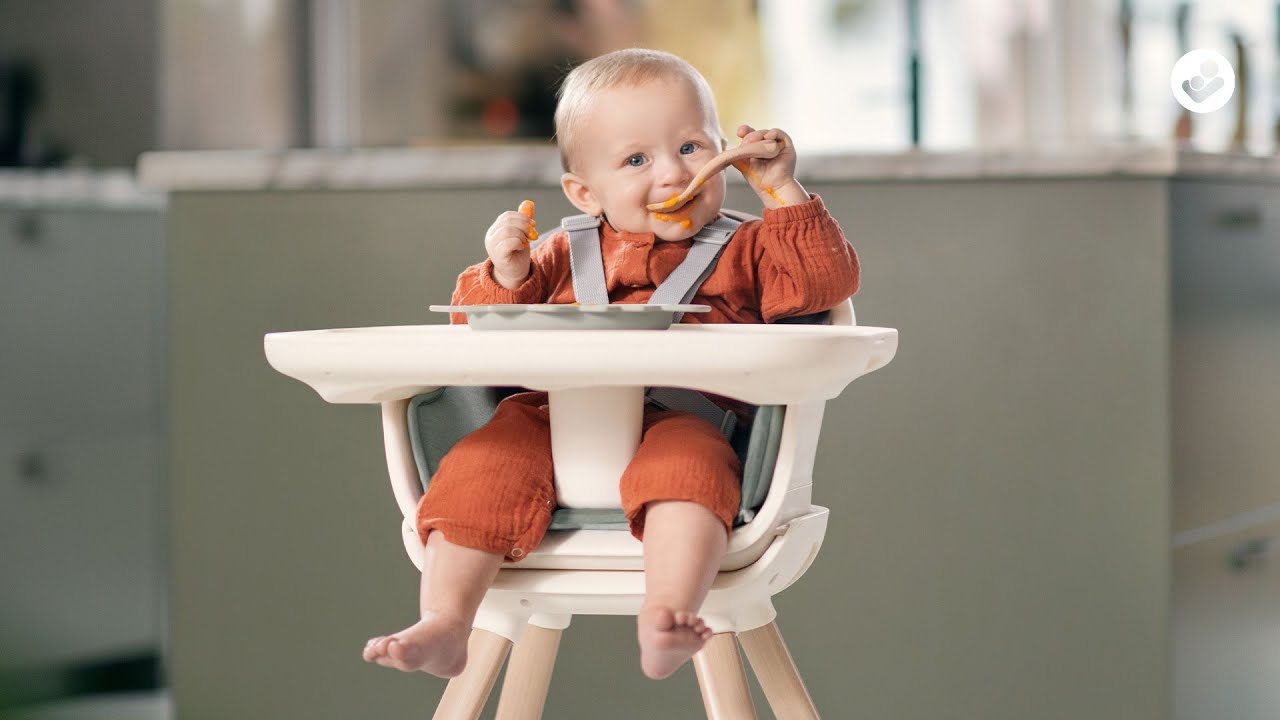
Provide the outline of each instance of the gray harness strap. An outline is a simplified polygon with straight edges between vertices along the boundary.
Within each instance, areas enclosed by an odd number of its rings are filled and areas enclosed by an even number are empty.
[[[722,215],[701,229],[693,238],[694,242],[684,260],[656,289],[649,300],[649,304],[684,304],[691,301],[700,287],[713,271],[720,256],[742,221]],[[600,218],[589,215],[578,215],[562,219],[561,225],[568,234],[571,273],[575,297],[581,304],[609,304],[599,233]],[[737,423],[737,414],[722,409],[697,391],[680,388],[649,388],[646,393],[649,402],[659,408],[686,411],[703,418],[715,425],[727,438],[731,438]],[[674,322],[680,322],[683,313],[675,313]]]
[[[563,218],[560,226],[565,229],[568,235],[572,281],[576,300],[581,304],[609,304],[608,294],[600,245],[599,226],[601,221],[599,217],[584,214]]]
[[[733,219],[722,216],[703,228],[694,237],[694,243],[683,261],[657,288],[649,300],[650,304],[681,304],[690,302],[701,285],[711,273],[729,241],[741,223]],[[677,314],[676,323],[681,318]]]
[[[729,241],[742,222],[723,215],[701,229],[693,238],[694,242],[684,260],[655,290],[649,301],[650,304],[681,304],[690,302],[701,285],[711,273]],[[582,304],[609,304],[599,233],[600,217],[588,215],[565,217],[560,224],[568,234],[571,273],[576,301]],[[673,321],[679,322],[683,314],[677,313]]]

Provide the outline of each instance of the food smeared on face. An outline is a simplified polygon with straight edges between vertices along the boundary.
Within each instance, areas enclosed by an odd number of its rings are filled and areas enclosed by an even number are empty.
[[[666,210],[674,207],[680,204],[682,195],[684,195],[684,191],[673,195],[666,200],[662,202],[660,206],[655,210]],[[705,183],[705,179],[687,188],[686,192],[693,193]]]
[[[651,212],[650,214],[656,219],[662,222],[672,222],[679,223],[681,227],[686,229],[691,227],[692,223],[691,217],[692,213],[692,204],[687,204],[679,210],[673,213]]]

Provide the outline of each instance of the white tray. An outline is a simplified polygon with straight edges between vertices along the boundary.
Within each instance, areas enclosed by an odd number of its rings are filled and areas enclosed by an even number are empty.
[[[850,326],[679,323],[662,332],[604,331],[475,332],[462,325],[431,325],[354,328],[273,333],[264,337],[266,356],[275,369],[312,386],[326,401],[344,403],[385,402],[413,396],[440,386],[457,385],[518,386],[538,390],[635,386],[688,387],[757,404],[790,404],[835,397],[851,381],[888,363],[895,353],[899,334],[892,328]]]
[[[460,306],[440,305],[428,306],[432,312],[467,313],[469,326],[477,330],[666,330],[672,323],[675,313],[709,312],[711,308],[705,305],[677,304],[492,304]]]

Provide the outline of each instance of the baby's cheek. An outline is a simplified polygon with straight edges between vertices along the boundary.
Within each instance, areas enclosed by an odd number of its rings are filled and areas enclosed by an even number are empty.
[[[626,183],[624,187],[624,194],[627,199],[632,201],[637,200],[643,200],[647,198],[649,190],[649,182],[638,180],[631,180]]]

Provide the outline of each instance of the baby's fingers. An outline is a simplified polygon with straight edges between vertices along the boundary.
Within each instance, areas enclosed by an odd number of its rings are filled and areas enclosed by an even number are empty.
[[[497,238],[498,243],[505,249],[526,250],[530,245],[530,234],[531,230],[526,219],[522,222],[514,222],[504,228]]]
[[[764,134],[765,139],[769,141],[778,141],[783,148],[785,148],[792,145],[789,135],[780,129],[776,128],[772,128],[767,131]]]
[[[758,130],[753,128],[749,125],[744,124],[739,126],[737,134],[744,144],[753,142],[772,141],[781,141],[785,147],[789,143],[786,133],[776,128],[771,128]]]
[[[485,245],[490,257],[495,259],[509,257],[515,254],[529,252],[530,243],[528,239],[529,219],[514,212],[509,212],[499,216],[486,235]]]
[[[744,142],[751,142],[747,138],[748,135],[756,132],[750,125],[742,124],[737,129],[736,133],[739,138],[744,140]]]
[[[495,222],[490,232],[495,235],[515,235],[523,239],[527,244],[529,240],[537,239],[536,222],[528,216],[515,211],[505,211]]]

